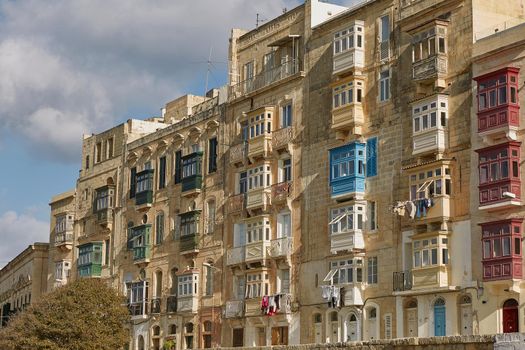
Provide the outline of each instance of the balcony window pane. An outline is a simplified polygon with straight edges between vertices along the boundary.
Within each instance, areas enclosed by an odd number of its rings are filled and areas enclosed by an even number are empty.
[[[497,163],[493,163],[491,164],[490,165],[490,181],[495,181],[499,179],[500,178],[499,171],[499,164]]]
[[[428,115],[424,115],[423,117],[422,115],[423,123],[422,129],[424,130],[428,128]]]
[[[357,35],[357,46],[358,48],[362,48],[362,35]]]
[[[499,239],[494,239],[493,241],[494,249],[493,256],[496,257],[500,257],[502,255],[501,246],[501,240]]]
[[[489,91],[489,107],[493,107],[496,106],[496,90],[493,90]]]
[[[431,250],[431,265],[437,265],[438,262],[437,257],[437,248],[435,248]]]
[[[480,184],[486,183],[488,180],[488,168],[487,166],[483,166],[481,167],[480,168]]]
[[[441,126],[445,127],[446,125],[446,112],[441,112],[440,121],[441,119]]]
[[[499,104],[505,104],[507,101],[507,86],[503,86],[498,89],[499,90],[498,92],[499,100]]]
[[[362,282],[363,280],[362,268],[356,268],[356,282]]]
[[[490,240],[486,240],[484,241],[483,242],[483,258],[487,259],[491,257],[491,253],[490,251],[491,245]]]
[[[510,246],[510,237],[505,237],[501,240],[503,240],[503,256],[510,256],[511,249]]]
[[[362,89],[357,89],[357,102],[360,102],[358,103],[362,102]]]
[[[423,253],[422,256],[422,266],[427,266],[429,263],[429,251],[427,250],[423,250],[422,253]]]
[[[518,168],[518,163],[517,161],[513,161],[512,164],[512,176],[515,177],[519,177]]]
[[[439,47],[438,49],[439,53],[446,53],[445,42],[445,38],[440,37],[438,40],[439,40]]]
[[[487,104],[486,103],[486,93],[481,93],[483,94],[479,94],[479,110],[481,110],[485,109]]]
[[[510,89],[511,101],[513,103],[517,103],[516,93],[516,89],[515,87],[511,87]]]
[[[420,267],[421,265],[421,258],[420,253],[421,255],[420,251],[416,251],[415,253],[414,251],[414,267]]]
[[[424,40],[421,45],[422,45],[422,58],[424,59],[428,57],[429,51],[428,46],[428,42],[425,40]]]
[[[416,132],[420,131],[420,120],[419,118],[415,118],[414,121],[414,132]]]
[[[435,189],[436,195],[441,195],[442,193],[442,181],[441,179],[437,179],[435,182]]]
[[[509,174],[508,170],[508,161],[502,161],[501,164],[501,178],[504,179],[508,178]]]
[[[448,264],[448,250],[447,248],[443,248],[442,251],[442,264]]]
[[[431,118],[431,125],[429,126],[434,127],[435,127],[437,122],[437,116],[436,112],[433,112],[430,114]]]
[[[517,255],[521,255],[521,239],[519,238],[514,238],[514,254]]]
[[[428,40],[429,45],[429,54],[430,56],[435,55],[436,51],[436,41],[435,37],[433,37]]]

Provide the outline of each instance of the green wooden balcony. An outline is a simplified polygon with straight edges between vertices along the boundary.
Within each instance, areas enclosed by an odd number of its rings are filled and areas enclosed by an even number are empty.
[[[200,190],[202,185],[202,175],[193,175],[182,179],[182,190],[183,192],[193,190]]]
[[[135,247],[133,249],[133,257],[134,263],[148,262],[151,256],[151,252],[149,244],[145,246],[141,246]]]
[[[198,234],[189,234],[191,235],[187,235],[181,236],[180,241],[180,251],[183,252],[191,252],[195,251],[199,249],[199,239],[200,235]]]

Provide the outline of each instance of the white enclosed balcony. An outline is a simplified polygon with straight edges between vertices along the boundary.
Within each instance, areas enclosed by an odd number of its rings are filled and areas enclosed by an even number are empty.
[[[364,60],[364,21],[357,20],[352,22],[349,27],[334,34],[333,47],[333,74],[335,75],[345,73],[354,70],[363,68],[365,63]]]
[[[344,305],[347,306],[356,305],[356,306],[365,304],[364,303],[363,298],[363,293],[364,285],[361,283],[353,283],[355,284],[351,284],[343,286],[344,290]]]
[[[179,296],[178,299],[177,311],[179,312],[196,313],[198,310],[198,297],[195,295],[189,295],[187,296]]]
[[[269,252],[271,257],[274,258],[285,257],[289,256],[292,252],[292,247],[293,241],[292,237],[283,237],[276,239],[272,240],[270,244],[270,248]]]
[[[446,130],[448,123],[448,96],[443,94],[437,94],[430,97],[416,101],[412,105],[413,143],[413,155],[434,154],[442,153],[448,148],[448,143]]]

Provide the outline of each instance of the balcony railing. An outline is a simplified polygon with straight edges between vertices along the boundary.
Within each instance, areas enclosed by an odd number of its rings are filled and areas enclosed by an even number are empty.
[[[229,214],[236,213],[243,211],[245,209],[245,205],[246,201],[245,200],[246,194],[238,194],[236,195],[230,196],[228,199],[227,207],[227,211]]]
[[[442,77],[447,74],[447,55],[434,55],[422,60],[413,63],[413,80],[421,80],[432,79]]]
[[[271,204],[271,187],[262,187],[248,192],[246,198],[246,209],[254,209],[261,208],[265,211]]]
[[[287,146],[292,142],[294,135],[294,131],[292,127],[286,127],[272,132],[272,150],[274,151],[281,148],[285,148]]]
[[[225,307],[225,317],[228,318],[242,317],[244,312],[244,301],[242,300],[237,300],[235,301],[227,301]]]
[[[149,205],[151,205],[153,201],[153,191],[151,190],[146,190],[135,194],[137,195],[135,197],[137,207],[138,206]]]
[[[62,233],[56,234],[55,239],[55,246],[57,246],[65,244],[72,244],[73,242],[73,233],[69,233],[66,232]]]
[[[300,61],[297,59],[292,59],[274,68],[265,71],[255,76],[237,84],[230,86],[230,91],[229,95],[234,99],[250,93],[284,79],[294,75],[300,71]]]
[[[181,252],[194,251],[199,249],[199,237],[201,236],[197,233],[193,234],[181,236],[180,241],[180,250]]]
[[[148,246],[140,246],[138,247],[134,247],[133,250],[133,258],[134,262],[140,262],[145,260],[149,260],[150,256],[150,247]]]
[[[407,270],[407,271],[394,272],[393,275],[393,291],[395,292],[402,291],[411,290],[413,285],[412,280],[412,275],[411,271]]]
[[[143,300],[145,301],[135,302],[133,302],[129,304],[129,310],[131,315],[134,316],[143,316],[147,314],[147,311],[145,306],[147,305],[147,300]]]
[[[344,232],[331,234],[330,237],[330,248],[333,255],[340,251],[352,251],[358,249],[365,249],[365,243],[363,233],[363,231],[359,229],[349,230]]]
[[[271,241],[269,253],[272,258],[282,257],[284,256],[285,257],[291,254],[292,250],[293,239],[290,237],[285,237],[281,238],[275,239]]]
[[[247,243],[245,247],[245,261],[247,262],[264,261],[267,257],[268,253],[268,249],[270,246],[270,241],[262,240],[264,241],[259,241],[255,242]]]
[[[177,311],[177,296],[175,295],[169,295],[167,298],[166,311],[169,313],[173,313]]]
[[[153,314],[157,314],[161,312],[161,299],[160,297],[156,297],[151,300],[151,313]]]
[[[100,224],[106,224],[112,221],[113,219],[113,212],[111,208],[106,208],[108,209],[104,209],[97,211],[97,223]]]
[[[245,160],[247,153],[247,143],[245,142],[240,143],[240,144],[230,147],[230,164],[234,164],[241,163]]]
[[[244,262],[245,256],[245,248],[246,247],[242,246],[240,247],[236,247],[228,249],[227,254],[226,261],[228,266],[240,264],[240,263]]]
[[[288,197],[292,195],[293,189],[292,182],[290,181],[285,181],[272,185],[271,195],[272,197],[272,201],[276,203],[279,202],[285,201]]]

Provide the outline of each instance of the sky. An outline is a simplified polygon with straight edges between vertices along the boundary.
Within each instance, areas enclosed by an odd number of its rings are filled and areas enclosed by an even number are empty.
[[[80,166],[82,134],[98,133],[131,118],[145,118],[158,115],[165,103],[186,93],[202,95],[206,86],[207,60],[212,50],[208,88],[226,84],[228,39],[231,28],[254,29],[257,13],[264,19],[271,19],[282,13],[284,8],[291,9],[300,4],[302,0],[196,0],[5,0],[0,2],[0,268],[33,242],[47,242],[49,234],[49,201],[52,196],[74,188]],[[341,0],[330,2],[347,5],[359,0]]]

